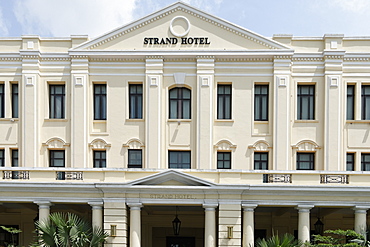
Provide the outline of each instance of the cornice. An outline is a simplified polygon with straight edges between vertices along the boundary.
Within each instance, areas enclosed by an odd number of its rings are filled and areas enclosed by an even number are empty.
[[[290,55],[276,55],[275,57],[274,55],[274,59],[286,59],[290,60],[294,57]]]
[[[323,57],[294,57],[293,56],[292,61],[304,61],[311,62],[315,61],[316,63],[316,61],[320,62],[323,61]]]
[[[92,62],[145,62],[145,59],[139,58],[89,58],[89,61]]]
[[[271,58],[216,58],[216,62],[271,62],[274,60]]]
[[[344,61],[355,62],[361,62],[370,61],[370,58],[368,57],[344,57],[343,61],[344,59]]]
[[[197,60],[194,58],[164,58],[164,61],[167,62],[194,62]]]
[[[344,56],[342,55],[325,55],[324,58],[325,60],[330,59],[343,60]]]
[[[22,57],[0,57],[0,61],[22,61]]]

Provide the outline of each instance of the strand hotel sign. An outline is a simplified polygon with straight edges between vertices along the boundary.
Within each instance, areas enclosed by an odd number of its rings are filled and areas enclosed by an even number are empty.
[[[144,37],[143,44],[146,45],[175,45],[179,44],[184,45],[210,45],[211,43],[208,37],[184,37],[189,33],[191,25],[189,20],[183,16],[177,16],[172,19],[170,25],[170,32],[176,37]],[[179,31],[181,28],[183,32]]]

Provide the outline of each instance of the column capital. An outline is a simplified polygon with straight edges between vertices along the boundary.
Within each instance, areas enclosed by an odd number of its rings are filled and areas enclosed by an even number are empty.
[[[96,201],[94,202],[88,202],[88,203],[92,208],[94,210],[99,209],[97,210],[101,209],[102,209],[102,208],[104,204],[104,203],[100,201]]]
[[[214,204],[206,203],[208,204],[203,204],[203,209],[204,207],[205,211],[214,211],[218,206],[218,204]]]
[[[140,210],[143,205],[142,203],[127,203],[127,206],[131,207],[130,208],[130,210]]]
[[[242,204],[242,207],[244,210],[245,211],[253,212],[254,210],[258,205],[256,204]]]
[[[355,214],[366,214],[368,209],[370,208],[370,206],[355,206],[352,208],[355,212]]]
[[[39,208],[42,208],[49,209],[51,205],[52,206],[53,204],[49,201],[35,201],[33,202],[39,206]]]
[[[298,213],[309,212],[310,212],[311,209],[314,208],[314,205],[296,205],[298,206],[294,208],[296,209],[300,212]]]

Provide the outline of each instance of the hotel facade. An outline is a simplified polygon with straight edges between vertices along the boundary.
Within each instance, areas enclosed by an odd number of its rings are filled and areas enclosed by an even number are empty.
[[[17,243],[23,246],[33,242],[34,220],[46,218],[50,212],[73,212],[91,219],[93,225],[103,227],[109,234],[105,246],[155,247],[160,246],[213,247],[220,246],[251,246],[256,238],[270,236],[274,233],[290,233],[307,242],[311,234],[318,231],[318,222],[322,222],[324,229],[354,229],[360,232],[366,226],[370,197],[370,37],[348,37],[330,34],[322,37],[295,37],[291,35],[278,35],[268,38],[179,2],[92,40],[85,36],[72,36],[68,38],[44,38],[33,36],[0,38],[0,225],[17,227],[23,231],[18,237]],[[176,216],[181,222],[179,235],[175,235],[173,223]],[[0,246],[7,241],[8,235],[0,232]]]

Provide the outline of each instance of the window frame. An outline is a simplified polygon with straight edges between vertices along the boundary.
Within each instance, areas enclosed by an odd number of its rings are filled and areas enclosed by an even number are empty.
[[[169,150],[168,153],[168,168],[171,169],[191,169],[191,151],[183,151],[173,150]],[[177,162],[175,163],[171,163],[171,155],[177,155]],[[183,162],[184,156],[187,155],[188,155],[189,161],[189,163]],[[180,167],[173,167],[171,166],[176,164],[178,166],[182,166]]]
[[[4,83],[0,83],[0,118],[5,118],[5,85]]]
[[[361,171],[370,171],[370,153],[361,153]],[[364,158],[367,157],[369,158],[369,161],[365,161]],[[368,167],[366,166],[369,166],[369,169],[364,169],[364,168]]]
[[[66,85],[64,84],[49,84],[49,119],[65,119],[66,114],[65,113],[65,105]],[[58,87],[62,87],[62,93],[56,93],[52,92]],[[61,111],[59,115],[57,109],[59,105],[57,102],[60,97],[60,101],[61,100],[60,105]]]
[[[66,158],[65,154],[65,150],[49,150],[49,167],[60,168],[64,168],[65,166],[65,160],[66,162],[65,158]],[[55,165],[55,161],[59,161],[57,160],[62,160],[63,162],[63,166],[57,166]],[[58,153],[62,153],[63,154],[62,156],[64,157],[60,158],[56,158],[55,155],[56,154]]]
[[[130,83],[129,86],[129,119],[143,119],[143,84],[135,83]],[[141,91],[139,94],[137,88],[138,87],[142,88],[141,89]],[[135,88],[135,92],[133,93],[131,89],[134,88]]]
[[[254,160],[253,164],[254,166],[254,170],[268,170],[269,168],[269,152],[254,152]],[[266,155],[266,159],[264,159],[263,160],[262,155]],[[266,169],[263,169],[263,166],[265,163]],[[259,159],[258,160],[255,158],[259,157]]]
[[[0,167],[5,167],[5,149],[0,149]]]
[[[230,84],[217,84],[217,119],[222,120],[232,119],[232,85]],[[225,88],[229,88],[229,93],[225,93]],[[219,92],[222,90],[223,88],[223,92]]]
[[[231,152],[219,151],[217,153],[217,169],[231,169],[231,163],[232,161]],[[225,166],[225,162],[227,163],[227,161],[229,165],[227,167],[227,164]],[[219,156],[223,155],[222,156],[222,157]],[[227,156],[229,157],[224,157]]]
[[[315,170],[315,157],[316,153],[314,152],[297,152],[296,155],[296,170]],[[309,166],[311,166],[307,169],[304,169],[301,167],[303,162],[309,162]],[[310,159],[308,160],[309,161],[300,159],[304,155],[310,155]]]
[[[370,99],[370,91],[369,94],[365,94],[365,88],[369,88],[370,90],[370,85],[368,84],[363,84],[365,85],[361,85],[361,120],[370,120],[370,118],[370,102],[368,106],[366,103],[367,101],[365,100]],[[367,113],[367,109],[369,109],[369,114],[368,114]]]
[[[106,168],[106,156],[107,158],[106,150],[93,150],[93,168]],[[99,157],[97,157],[97,154],[99,154]],[[102,157],[103,156],[105,157]],[[97,164],[99,165],[96,165]]]
[[[349,84],[347,85],[346,98],[346,120],[354,120],[355,118],[355,85],[351,84]],[[352,93],[348,93],[351,91],[352,91]],[[352,88],[351,89],[351,90],[348,89]],[[349,104],[350,103],[352,104]]]
[[[12,118],[19,118],[19,84],[17,83],[12,83],[11,86],[11,100],[12,114]]]
[[[351,152],[347,153],[346,154],[346,171],[355,171],[355,153],[349,153]],[[349,159],[347,158],[352,157],[352,159],[350,162]],[[351,167],[352,165],[352,169],[348,169],[350,165]]]
[[[105,84],[97,83],[93,85],[94,105],[94,120],[106,120],[107,118],[107,85]],[[98,93],[97,90],[100,89],[100,90]],[[104,90],[101,89],[105,88],[104,89]]]
[[[186,87],[174,87],[169,90],[169,119],[192,119],[191,103],[192,99],[192,90]],[[175,98],[171,98],[171,91],[174,91],[177,90],[176,96]],[[184,98],[184,94],[185,90],[189,92],[189,98]],[[176,104],[176,112],[173,112],[172,108],[172,104]],[[187,102],[188,102],[188,112],[185,111],[185,107]],[[190,117],[185,117],[186,113]]]
[[[143,168],[143,158],[142,153],[143,155],[142,149],[128,149],[128,154],[127,167],[130,168]],[[134,160],[132,156],[136,155],[139,154],[140,154],[140,163],[133,163]]]
[[[11,149],[11,167],[19,167],[19,154],[18,149]]]
[[[316,111],[315,110],[316,104],[315,99],[316,89],[316,85],[314,84],[298,84],[297,87],[297,120],[315,120],[315,115]],[[303,93],[302,90],[304,87],[308,87],[309,93],[307,94]],[[306,108],[307,106],[307,116],[303,116],[303,111],[302,109]],[[304,104],[304,101],[306,98],[308,102],[306,107]],[[311,91],[312,88],[312,93]],[[311,105],[312,102],[312,107]]]
[[[255,84],[254,89],[254,121],[268,121],[269,119],[269,84]],[[263,88],[267,88],[267,93],[263,93],[261,92]],[[265,110],[265,114],[263,114],[264,112]],[[265,103],[265,105],[262,104]]]

